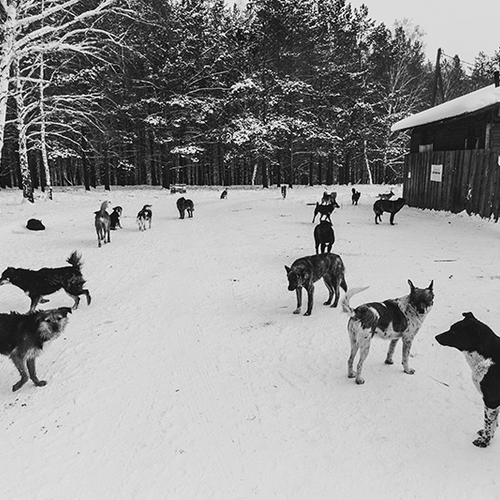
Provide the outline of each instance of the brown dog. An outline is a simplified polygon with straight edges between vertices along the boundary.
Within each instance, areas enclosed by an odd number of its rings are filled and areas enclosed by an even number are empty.
[[[0,353],[10,357],[20,374],[21,378],[12,388],[13,392],[19,390],[30,378],[36,386],[46,386],[46,381],[38,379],[36,374],[35,359],[42,351],[44,343],[57,337],[63,332],[68,321],[68,316],[71,312],[71,308],[61,306],[61,308],[43,311],[37,311],[26,314],[13,313],[7,314],[0,314]]]

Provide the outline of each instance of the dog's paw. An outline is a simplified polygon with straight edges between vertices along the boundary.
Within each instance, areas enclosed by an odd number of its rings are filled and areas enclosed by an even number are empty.
[[[310,316],[311,315],[311,311],[306,311],[304,314],[304,316]]]
[[[357,377],[355,381],[357,385],[361,385],[365,383],[365,380],[361,377]]]
[[[322,304],[326,306],[327,306],[331,304],[331,301],[327,301]]]
[[[42,387],[47,385],[47,382],[43,380],[39,380],[36,382],[34,382],[37,387]]]
[[[385,362],[385,364],[389,365],[393,365],[394,363],[392,359],[386,359]]]
[[[407,368],[409,369],[404,369],[404,372],[407,374],[411,374],[412,376],[415,372],[415,370],[411,368]]]
[[[490,439],[483,436],[481,436],[474,440],[473,443],[476,446],[482,448],[484,448],[488,446],[490,442]]]
[[[293,314],[300,314],[301,310],[300,312],[300,308],[299,308],[295,310],[294,309]]]
[[[26,382],[28,380],[21,380],[15,384],[14,385],[12,388],[12,391],[15,392],[21,388]]]

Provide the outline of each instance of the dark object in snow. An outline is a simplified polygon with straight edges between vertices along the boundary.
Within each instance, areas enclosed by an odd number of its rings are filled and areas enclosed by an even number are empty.
[[[287,189],[286,185],[282,185],[281,188],[281,192],[283,200],[284,199],[286,199],[287,193]]]
[[[335,200],[331,204],[325,205],[317,203],[316,204],[316,205],[312,222],[314,223],[315,219],[318,214],[320,214],[320,222],[324,216],[326,221],[327,220],[331,222],[330,216],[332,212],[333,212],[335,208],[340,208],[340,207]]]
[[[19,390],[30,378],[36,386],[46,386],[46,381],[37,379],[35,364],[35,359],[42,351],[44,343],[57,337],[63,332],[68,321],[67,315],[72,312],[70,307],[62,307],[57,309],[31,312],[27,314],[21,314],[13,312],[9,314],[0,314],[0,353],[10,357],[21,375],[21,379],[12,387],[13,392]]]
[[[177,206],[180,216],[181,219],[184,219],[185,212],[187,211],[188,215],[189,218],[193,217],[194,205],[193,201],[189,199],[184,199],[186,198],[182,197],[177,200]]]
[[[390,224],[394,226],[394,218],[396,214],[400,211],[405,204],[405,198],[400,198],[394,201],[386,200],[378,200],[374,203],[373,208],[375,215],[375,223],[378,224],[378,221],[382,222],[381,215],[385,212],[390,213]]]
[[[110,233],[111,221],[110,216],[107,211],[107,207],[112,203],[109,201],[104,201],[101,205],[100,210],[95,212],[95,225],[98,241],[98,247],[101,247],[102,243],[110,243]]]
[[[151,229],[152,217],[152,212],[151,207],[153,206],[149,204],[145,204],[142,209],[138,212],[136,220],[140,231],[142,231],[146,230],[146,223],[149,222],[149,229]]]
[[[220,199],[226,199],[228,195],[228,193],[227,189],[224,189],[221,194],[220,197]]]
[[[123,208],[121,206],[117,206],[113,208],[113,212],[110,215],[110,228],[111,230],[115,230],[118,228],[122,228],[120,221],[120,217],[121,217],[123,212]]]
[[[333,231],[332,223],[326,220],[322,220],[314,229],[314,234],[315,246],[316,254],[320,253],[319,250],[321,247],[321,253],[330,253],[333,245],[335,241],[334,230]]]
[[[352,188],[352,203],[353,205],[357,205],[361,195],[361,192],[358,191],[354,188]]]
[[[0,285],[10,283],[24,291],[30,297],[31,301],[30,312],[33,312],[45,295],[53,294],[62,288],[74,301],[73,309],[77,308],[80,300],[79,295],[86,295],[87,299],[87,304],[90,304],[91,298],[89,291],[83,288],[85,281],[81,272],[82,262],[81,257],[75,250],[67,260],[70,266],[55,268],[43,268],[36,271],[26,269],[9,267],[5,269],[0,278]]]
[[[32,218],[27,221],[26,227],[30,230],[36,231],[45,230],[45,226],[43,224],[41,220],[36,219]]]
[[[345,268],[342,260],[340,256],[332,253],[323,253],[323,254],[308,256],[298,259],[292,264],[291,268],[285,265],[289,284],[288,291],[296,291],[297,307],[293,313],[299,315],[302,303],[302,288],[306,289],[308,297],[308,302],[307,309],[304,315],[308,316],[312,313],[314,298],[314,283],[322,278],[329,292],[329,298],[323,305],[330,305],[333,298],[334,301],[331,307],[336,307],[338,303],[340,294],[340,286],[347,292],[347,285],[345,279]]]
[[[474,446],[487,447],[494,436],[497,427],[500,410],[500,338],[488,326],[477,320],[471,311],[463,314],[464,319],[452,325],[449,330],[435,337],[439,344],[456,348],[464,354],[472,370],[472,377],[474,384],[482,395],[484,406],[484,428],[477,432],[479,436],[473,442]]]

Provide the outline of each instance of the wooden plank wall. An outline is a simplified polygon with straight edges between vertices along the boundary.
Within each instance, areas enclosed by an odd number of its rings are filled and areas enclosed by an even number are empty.
[[[448,211],[458,213],[465,210],[470,214],[476,214],[486,218],[493,218],[496,222],[500,217],[500,152],[491,150],[462,150],[458,151],[431,152],[408,154],[405,159],[403,195],[408,205],[413,207]],[[442,182],[431,181],[431,165],[442,165]]]

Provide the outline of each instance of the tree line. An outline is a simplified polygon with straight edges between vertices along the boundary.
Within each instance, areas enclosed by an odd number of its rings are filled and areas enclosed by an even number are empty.
[[[425,56],[422,30],[404,20],[389,28],[371,18],[367,7],[354,8],[345,0],[250,0],[245,8],[230,7],[222,0],[0,0],[0,186],[21,186],[25,197],[33,201],[33,189],[51,190],[54,185],[110,186],[139,184],[169,186],[173,183],[205,185],[272,184],[396,183],[402,181],[402,167],[408,139],[405,134],[391,134],[391,125],[409,114],[427,108],[435,95],[435,66]],[[459,56],[445,58],[440,65],[440,99],[448,100],[490,83],[500,59],[499,50],[491,58],[480,52],[472,68],[466,71]]]

